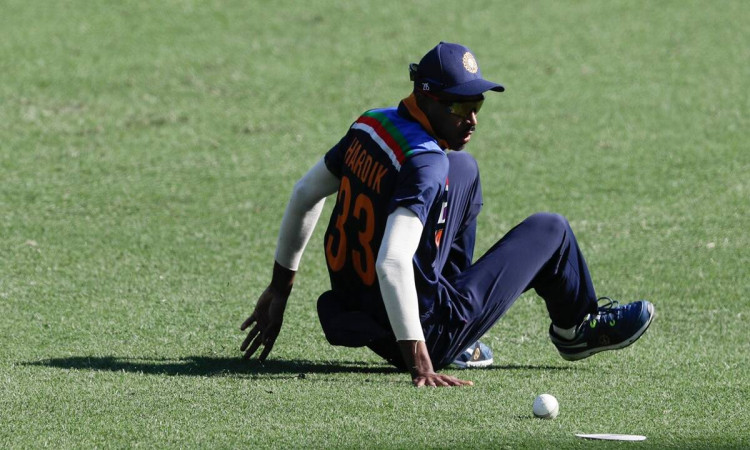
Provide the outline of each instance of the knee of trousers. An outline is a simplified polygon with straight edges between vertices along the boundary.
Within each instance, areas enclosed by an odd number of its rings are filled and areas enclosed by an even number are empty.
[[[332,326],[332,319],[338,315],[341,312],[342,308],[337,299],[333,294],[332,291],[326,291],[318,297],[317,306],[318,317],[322,328],[326,337],[330,343],[331,339],[336,340],[336,335]]]
[[[553,238],[556,240],[566,234],[570,228],[568,220],[563,216],[556,213],[540,212],[528,217],[525,221],[530,226],[538,236],[543,237]]]
[[[478,164],[475,158],[469,153],[462,151],[454,151],[447,154],[450,166],[449,178],[451,173],[455,175],[459,173],[461,177],[465,177],[468,179],[476,179],[479,174]]]
[[[373,341],[392,335],[389,329],[384,328],[379,322],[366,311],[354,309],[332,291],[327,291],[320,296],[317,303],[318,317],[325,336],[328,342],[333,345],[352,347],[359,347],[367,345]]]

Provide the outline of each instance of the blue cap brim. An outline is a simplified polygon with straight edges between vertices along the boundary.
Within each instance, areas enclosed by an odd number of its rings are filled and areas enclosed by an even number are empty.
[[[441,92],[463,96],[474,96],[479,95],[487,91],[503,92],[506,89],[502,85],[479,78],[467,82],[453,87],[442,90]]]

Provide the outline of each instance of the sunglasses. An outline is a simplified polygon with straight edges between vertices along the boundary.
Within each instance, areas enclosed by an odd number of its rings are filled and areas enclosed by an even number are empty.
[[[472,101],[452,102],[447,102],[441,101],[440,103],[446,106],[451,114],[458,116],[464,119],[469,119],[473,113],[477,115],[484,101],[484,99],[481,100]]]
[[[470,119],[472,114],[478,114],[484,101],[484,97],[478,100],[466,101],[449,101],[438,97],[428,92],[422,91],[423,94],[431,98],[447,108],[449,113],[465,119]]]

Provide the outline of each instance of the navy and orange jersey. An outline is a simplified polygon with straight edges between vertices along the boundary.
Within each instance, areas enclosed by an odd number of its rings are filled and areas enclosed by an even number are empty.
[[[445,207],[446,184],[449,165],[447,156],[435,140],[418,121],[412,118],[403,103],[397,108],[376,109],[366,112],[351,126],[348,132],[325,156],[325,162],[329,170],[341,180],[336,202],[324,238],[325,252],[332,289],[345,296],[372,299],[382,303],[375,266],[388,215],[399,207],[406,207],[417,215],[425,227],[420,244],[413,260],[421,313],[433,306],[438,280],[435,265]]]

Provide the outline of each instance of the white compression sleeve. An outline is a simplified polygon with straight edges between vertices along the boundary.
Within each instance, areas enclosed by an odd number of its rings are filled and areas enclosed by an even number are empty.
[[[423,229],[423,225],[415,213],[403,207],[399,207],[388,217],[385,232],[378,256],[376,266],[381,292],[389,319],[397,341],[409,340],[424,341],[424,335],[419,318],[418,298],[416,289],[412,259],[418,247]]]
[[[318,163],[311,168],[295,185],[281,223],[275,257],[276,262],[282,266],[291,270],[297,271],[303,253],[321,213],[326,197],[336,192],[339,186],[339,179],[328,170],[322,158]]]

